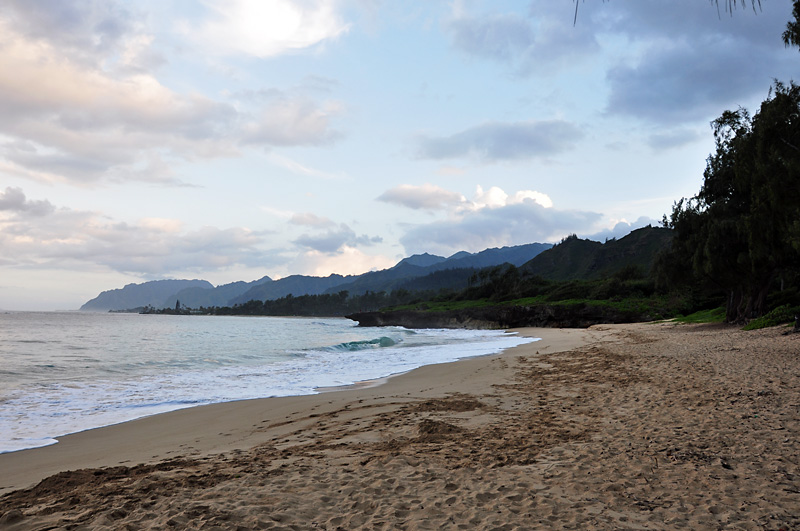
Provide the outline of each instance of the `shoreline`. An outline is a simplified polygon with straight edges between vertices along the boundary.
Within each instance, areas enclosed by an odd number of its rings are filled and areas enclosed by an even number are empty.
[[[427,368],[436,373],[443,372],[441,367],[508,355],[516,349],[542,344],[545,335],[560,348],[575,348],[582,340],[557,338],[549,332],[556,329],[525,328],[509,330],[524,336],[542,339],[497,353],[465,358],[452,362],[427,365],[394,375],[349,385],[317,388],[319,394],[299,395],[242,400],[184,408],[56,437],[57,443],[0,454],[0,496],[17,489],[28,488],[44,478],[62,471],[83,468],[151,463],[170,458],[177,454],[196,456],[247,449],[263,443],[266,437],[253,432],[258,425],[247,425],[247,417],[264,416],[264,412],[274,412],[270,417],[288,420],[311,410],[325,410],[347,400],[362,399],[359,393],[366,392],[365,398],[373,398],[377,391],[395,383],[401,390],[409,387],[408,396],[416,389],[415,381],[428,381]],[[575,331],[566,335],[582,336]],[[328,398],[338,395],[336,401]],[[399,392],[393,388],[389,392]]]
[[[417,368],[392,374],[386,376],[359,381],[350,384],[331,386],[322,386],[313,388],[316,393],[324,393],[364,389],[382,386],[392,379],[409,373],[420,368],[426,367],[427,364]],[[451,362],[441,363],[431,365],[445,365],[449,363],[457,363],[468,359],[495,356],[501,355],[508,351],[518,347],[533,344],[542,339],[538,335],[533,335],[529,330],[539,329],[535,327],[528,327],[524,328],[505,329],[505,333],[515,333],[523,337],[532,338],[531,342],[515,347],[509,347],[498,353],[494,353],[470,356],[460,358]]]
[[[175,329],[188,331],[174,342],[146,340],[134,361],[121,354],[126,347],[116,341],[105,353],[98,347],[102,342],[89,342],[83,357],[91,361],[83,368],[66,357],[64,362],[59,361],[58,348],[81,348],[83,338],[58,335],[40,337],[35,327],[21,327],[25,336],[20,352],[10,351],[11,371],[2,379],[10,385],[0,395],[0,420],[0,454],[48,446],[67,435],[135,420],[175,410],[223,402],[272,397],[314,394],[321,388],[352,385],[357,387],[366,385],[359,380],[379,379],[426,364],[452,361],[466,356],[491,354],[527,340],[501,331],[466,331],[464,337],[458,332],[359,329],[346,319],[270,318],[257,319],[265,323],[251,326],[240,320],[233,328],[243,342],[229,345],[230,339],[209,340],[202,336],[207,325],[189,324],[189,318]],[[115,319],[102,314],[102,319],[90,320],[95,330],[116,329]],[[264,330],[287,327],[293,333],[261,338]],[[128,333],[145,324],[126,317],[122,326]],[[49,321],[62,322],[60,317],[40,320],[50,329]],[[161,320],[152,328],[173,327]],[[253,341],[248,332],[253,332],[264,341]],[[38,356],[44,356],[41,368],[34,364]],[[378,340],[381,348],[392,347],[383,354],[378,353]],[[213,329],[228,329],[228,324],[217,325]],[[473,343],[467,347],[461,344],[463,340]],[[197,339],[203,343],[198,351]],[[29,369],[33,377],[25,377]]]
[[[0,525],[4,530],[69,529],[374,529],[704,529],[759,530],[800,529],[800,337],[779,327],[746,332],[732,326],[661,323],[602,325],[584,329],[525,329],[542,340],[492,355],[424,367],[397,376],[378,386],[296,397],[236,402],[188,409],[66,437],[58,445],[0,456],[3,485],[35,486],[0,496]]]

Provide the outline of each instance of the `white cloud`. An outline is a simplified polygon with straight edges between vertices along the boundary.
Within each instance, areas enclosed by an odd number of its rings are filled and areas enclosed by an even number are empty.
[[[417,210],[446,211],[456,214],[465,211],[476,211],[486,208],[495,208],[522,203],[528,201],[534,202],[545,208],[549,208],[553,206],[552,200],[544,193],[532,190],[519,190],[512,197],[499,187],[494,186],[485,191],[481,185],[476,187],[476,192],[473,198],[469,200],[461,194],[447,190],[438,186],[427,183],[423,185],[410,185],[406,184],[390,189],[377,198],[377,200],[396,204]]]
[[[249,101],[226,103],[195,92],[180,93],[162,83],[150,69],[158,62],[153,50],[154,40],[128,13],[107,3],[87,1],[68,4],[54,1],[52,14],[19,2],[0,14],[0,172],[45,182],[63,182],[80,185],[109,181],[135,180],[174,185],[179,183],[174,166],[195,159],[240,156],[240,148],[249,145],[286,146],[330,144],[344,135],[332,127],[332,120],[343,112],[343,104],[332,100],[316,102],[312,95],[323,90],[323,80],[312,78],[291,92],[272,89],[255,92]],[[324,176],[322,172],[294,163],[291,171]],[[98,38],[108,46],[94,46]]]
[[[334,229],[330,229],[322,234],[304,234],[294,240],[294,244],[322,253],[338,253],[345,247],[368,246],[374,245],[382,242],[382,237],[371,237],[367,235],[358,236],[350,227],[343,223]]]
[[[632,222],[628,222],[626,219],[616,220],[612,220],[610,228],[603,229],[602,231],[589,235],[583,236],[589,239],[602,242],[608,239],[618,239],[625,236],[634,230],[650,225],[655,226],[660,225],[657,221],[645,216],[643,216]]]
[[[247,144],[262,144],[272,146],[318,145],[331,143],[343,135],[339,132],[331,129],[331,119],[342,112],[342,105],[335,102],[329,102],[319,105],[310,100],[302,98],[288,98],[284,97],[259,111],[253,119],[244,124],[242,131],[242,139]]]
[[[328,218],[318,216],[312,213],[294,213],[289,222],[293,224],[318,228],[322,228],[330,226],[334,224],[334,222]]]
[[[139,225],[145,229],[157,233],[180,233],[184,224],[180,220],[164,218],[143,218],[139,221]]]
[[[18,33],[9,20],[0,14],[0,111],[0,133],[10,140],[0,146],[0,155],[5,159],[4,170],[26,177],[52,181],[87,183],[106,178],[138,178],[138,171],[165,155],[185,159],[233,154],[235,149],[228,139],[231,127],[235,125],[237,116],[233,107],[196,94],[180,95],[167,88],[151,75],[142,73],[117,76],[94,65],[76,60],[45,40],[32,40]],[[165,172],[154,174],[168,183],[174,179]],[[146,179],[155,179],[151,173]]]
[[[530,200],[546,208],[552,208],[553,203],[549,196],[541,192],[528,190],[524,190],[516,192],[512,201],[511,204],[515,204],[522,203],[527,200]]]
[[[21,188],[7,187],[4,192],[0,192],[0,213],[7,212],[18,215],[44,216],[52,213],[56,209],[50,202],[45,200],[33,201],[27,199]]]
[[[57,124],[71,129],[115,125],[122,121],[130,127],[150,128],[163,127],[192,129],[198,126],[197,119],[218,113],[220,104],[198,95],[181,97],[162,85],[152,75],[138,74],[117,77],[95,66],[80,63],[45,41],[28,40],[18,34],[8,20],[0,19],[2,53],[0,57],[0,89],[3,97],[0,108],[5,116],[19,119],[34,112],[40,117],[55,114]]]
[[[424,224],[406,224],[406,233],[399,239],[408,254],[427,252],[443,255],[449,255],[459,251],[478,252],[490,247],[527,244],[527,243],[553,241],[565,235],[582,230],[600,221],[602,217],[599,213],[554,209],[552,200],[546,194],[531,190],[522,190],[510,195],[496,185],[485,190],[478,185],[474,197],[452,207],[447,218]]]
[[[194,229],[186,229],[180,220],[157,218],[144,218],[135,223],[117,222],[100,213],[53,207],[49,202],[28,200],[20,189],[8,188],[0,196],[0,254],[7,259],[4,264],[38,269],[49,268],[68,270],[92,269],[99,265],[125,274],[163,276],[175,271],[198,271],[228,267],[236,265],[263,266],[269,263],[270,255],[262,250],[263,234],[241,227],[234,227],[222,229],[208,226]]]
[[[2,10],[4,18],[10,21],[17,32],[29,40],[47,42],[55,48],[70,55],[87,64],[97,64],[111,54],[120,52],[129,60],[137,55],[130,46],[140,37],[140,31],[130,11],[130,6],[115,0],[76,0],[72,1],[52,0],[4,0]]]
[[[478,252],[487,248],[542,242],[553,241],[565,235],[583,230],[599,221],[602,216],[598,213],[546,208],[532,201],[524,202],[466,212],[458,217],[410,227],[400,240],[408,254],[427,252],[443,255],[449,255],[462,250]]]
[[[477,186],[475,197],[466,205],[465,209],[475,211],[485,208],[495,208],[504,207],[510,205],[519,204],[529,201],[536,203],[545,208],[549,208],[553,206],[552,200],[545,194],[537,191],[529,190],[525,190],[517,191],[513,196],[509,196],[505,191],[498,187],[494,186],[485,191],[481,186]]]
[[[343,246],[339,253],[331,254],[313,250],[305,252],[292,262],[291,268],[294,273],[318,276],[327,276],[333,272],[343,275],[355,275],[364,273],[368,271],[386,269],[395,265],[395,261],[382,255],[367,255],[355,247]]]
[[[505,191],[498,187],[494,186],[485,191],[481,186],[478,186],[474,197],[471,203],[471,210],[476,211],[485,208],[497,208],[506,206],[509,196]]]
[[[449,191],[434,185],[427,183],[419,186],[404,184],[391,189],[385,192],[376,199],[384,202],[393,203],[414,209],[431,210],[436,210],[448,208],[462,204],[466,201],[463,195]]]
[[[302,50],[336,38],[348,31],[349,25],[342,20],[334,0],[310,0],[303,2],[284,0],[208,0],[204,3],[210,8],[213,17],[196,29],[198,42],[226,53],[241,53],[261,58],[267,58]]]

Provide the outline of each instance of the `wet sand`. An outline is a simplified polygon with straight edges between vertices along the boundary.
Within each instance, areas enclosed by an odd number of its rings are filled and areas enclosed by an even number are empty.
[[[596,326],[586,330],[525,329],[521,332],[544,339],[497,355],[417,369],[381,384],[302,397],[246,401],[194,408],[64,437],[55,446],[0,455],[0,529],[799,529],[800,520],[800,334],[783,335],[784,327],[746,333],[726,326],[659,324]]]

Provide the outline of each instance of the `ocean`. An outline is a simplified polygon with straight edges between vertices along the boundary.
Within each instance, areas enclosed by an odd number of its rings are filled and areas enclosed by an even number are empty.
[[[55,444],[58,436],[192,406],[246,399],[312,394],[320,387],[340,386],[402,373],[417,367],[495,353],[534,340],[499,331],[385,328],[357,327],[355,322],[341,318],[315,318],[184,316],[73,312],[4,312],[0,314],[0,453]]]

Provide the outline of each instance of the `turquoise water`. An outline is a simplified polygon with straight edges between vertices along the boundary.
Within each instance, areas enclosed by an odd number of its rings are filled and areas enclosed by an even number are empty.
[[[152,315],[70,312],[0,312],[0,453],[53,444],[58,436],[185,407],[243,399],[310,394],[318,387],[344,385],[403,372],[423,365],[453,361],[465,357],[491,354],[532,340],[497,331],[449,330],[409,330],[397,327],[363,329],[347,319]]]

